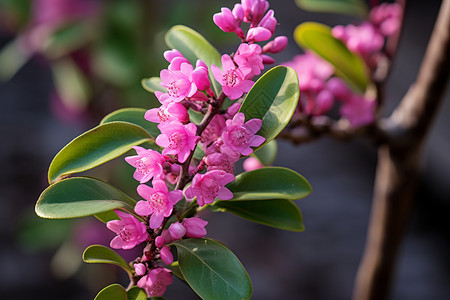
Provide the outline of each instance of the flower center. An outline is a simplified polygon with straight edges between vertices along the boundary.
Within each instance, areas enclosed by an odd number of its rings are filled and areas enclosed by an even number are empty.
[[[238,77],[234,69],[230,70],[229,69],[225,75],[224,73],[222,80],[227,83],[226,84],[227,86],[234,87],[234,86],[237,82]]]
[[[180,149],[182,145],[182,140],[179,134],[178,133],[174,133],[170,135],[168,139],[169,139],[169,146],[167,146],[171,149]]]
[[[174,97],[178,97],[178,93],[180,89],[175,85],[176,82],[174,81],[170,83],[169,84],[169,85],[167,89],[168,91],[169,96]]]
[[[233,131],[232,136],[232,140],[236,141],[235,142],[235,144],[243,145],[244,144],[248,144],[249,137],[251,136],[250,132],[246,129],[241,127],[242,128],[236,129],[238,130]]]
[[[157,115],[161,121],[162,122],[166,122],[169,118],[170,117],[166,114],[165,113],[162,109],[160,109],[157,114]],[[169,94],[170,96],[170,91]]]
[[[164,195],[158,192],[151,194],[149,201],[150,205],[153,209],[155,211],[162,211],[164,207],[165,203],[165,199]]]
[[[125,226],[124,226],[120,229],[119,234],[120,237],[123,241],[128,242],[132,240],[133,240],[134,235],[134,231],[129,227],[131,226],[127,225]]]

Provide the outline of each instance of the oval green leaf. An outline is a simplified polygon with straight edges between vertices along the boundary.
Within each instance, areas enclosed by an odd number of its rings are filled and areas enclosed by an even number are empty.
[[[252,287],[250,279],[242,264],[232,252],[219,242],[209,239],[185,239],[171,243],[177,247],[179,266],[181,271],[186,281],[199,296],[204,299],[226,300],[231,299],[250,299],[252,292]]]
[[[127,293],[126,291],[121,285],[117,284],[113,284],[106,287],[100,291],[94,299],[95,300],[128,300]]]
[[[276,199],[295,200],[300,199],[310,194],[312,191],[310,184],[303,176],[290,169],[281,167],[264,167],[264,168],[242,173],[237,176],[235,180],[226,186],[233,194],[233,198],[227,201],[242,200],[265,200]]]
[[[45,190],[41,194],[36,204],[35,210],[37,215],[43,218],[56,219],[60,219],[84,217],[117,209],[123,208],[132,211],[136,202],[131,198],[114,187],[104,182],[97,179],[86,177],[73,177],[55,183],[51,185]]]
[[[272,140],[263,147],[259,149],[250,155],[256,157],[264,166],[268,166],[272,165],[277,156],[278,148],[276,140]]]
[[[368,13],[367,4],[362,0],[296,0],[297,6],[305,10],[316,12],[336,13],[354,16],[361,17],[366,17]]]
[[[158,77],[149,77],[151,78],[146,78],[141,80],[141,84],[144,88],[146,90],[152,93],[153,93],[156,91],[158,91],[166,93],[167,91],[167,89],[166,89],[160,85],[161,81],[162,80]]]
[[[302,223],[302,216],[298,207],[290,200],[278,199],[274,200],[265,200],[259,201],[255,200],[245,201],[217,201],[212,205],[212,209],[218,208],[221,211],[232,213],[247,220],[280,229],[294,231],[303,231],[304,227]]]
[[[83,261],[87,263],[103,263],[116,265],[120,267],[130,274],[132,273],[132,269],[121,256],[111,249],[101,245],[92,245],[87,247],[83,253]]]
[[[286,67],[278,66],[265,73],[254,85],[247,95],[239,111],[245,114],[246,121],[257,117],[262,120],[262,126],[257,134],[265,137],[265,141],[258,149],[264,146],[277,136],[289,122],[297,106],[300,94],[297,74],[293,69]]]
[[[84,133],[73,140],[62,149],[54,158],[49,168],[48,177],[50,183],[58,180],[67,175],[88,170],[107,162],[121,155],[130,150],[132,146],[138,145],[148,141],[152,141],[153,137],[145,130],[141,127],[127,122],[113,122],[100,125]]]
[[[311,50],[330,63],[334,66],[336,75],[344,79],[352,86],[361,93],[365,91],[369,81],[367,68],[363,60],[358,56],[350,51],[343,42],[333,37],[330,26],[314,22],[306,22],[297,26],[294,32],[294,38],[300,47]]]
[[[128,300],[147,300],[147,296],[146,292],[142,289],[136,286],[134,286],[129,290],[127,292]],[[155,299],[155,297],[153,297],[149,299]],[[158,298],[163,299],[165,298],[162,298],[158,297]]]
[[[157,127],[158,124],[146,120],[144,117],[147,110],[142,108],[125,108],[114,111],[106,116],[101,120],[100,124],[104,124],[119,121],[131,123],[139,126],[145,129],[152,137],[156,137],[160,134],[160,130]]]
[[[221,89],[219,84],[215,80],[210,69],[211,65],[215,65],[221,68],[221,55],[202,35],[190,28],[180,25],[176,25],[168,31],[165,37],[166,44],[171,48],[179,51],[195,66],[196,61],[199,59],[203,61],[209,68],[209,75],[213,91],[218,95]]]

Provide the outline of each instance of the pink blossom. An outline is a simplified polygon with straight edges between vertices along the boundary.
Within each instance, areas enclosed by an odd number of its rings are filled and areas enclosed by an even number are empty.
[[[216,197],[222,200],[226,200],[231,199],[233,195],[230,190],[225,187],[225,185],[233,181],[235,177],[231,174],[221,170],[212,170],[214,171],[209,171],[204,174],[197,173],[194,177],[192,181],[192,185],[185,190],[185,196],[189,199],[194,199],[194,197],[197,197],[197,201],[200,206],[204,206],[206,204],[212,203]]]
[[[336,26],[332,29],[332,33],[334,37],[343,41],[347,46],[349,50],[362,55],[365,56],[381,50],[384,44],[384,38],[371,23],[365,22],[358,26],[352,25],[352,24],[345,26],[340,25]]]
[[[164,148],[162,154],[174,155],[178,155],[178,161],[181,163],[185,162],[189,155],[191,150],[195,150],[194,149],[199,138],[196,134],[197,128],[195,124],[191,123],[184,125],[179,122],[175,121],[160,123],[158,127],[162,133],[155,140],[156,144]]]
[[[256,26],[260,21],[265,13],[268,9],[269,5],[268,1],[262,0],[242,0],[241,3],[242,3],[242,7],[244,11],[244,22],[246,22],[251,24],[251,26]]]
[[[255,42],[259,42],[268,40],[272,37],[272,33],[269,29],[262,27],[253,27],[255,28],[250,28],[247,33],[246,40],[247,42],[251,43]]]
[[[145,265],[141,263],[135,263],[133,267],[134,267],[136,274],[136,275],[141,276],[142,276],[146,273],[147,269]]]
[[[275,60],[271,57],[267,55],[262,54],[264,55],[262,55],[263,60],[263,64],[266,65],[274,64],[275,62]]]
[[[191,217],[193,218],[189,218],[183,219],[182,224],[186,229],[186,237],[193,238],[202,238],[206,236],[207,232],[205,228],[205,227],[208,223],[208,222],[201,219],[202,218],[195,217]]]
[[[272,41],[271,41],[265,45],[264,44],[263,50],[262,48],[263,53],[274,53],[272,54],[278,53],[282,51],[287,47],[288,39],[286,36],[278,36]]]
[[[159,108],[154,108],[149,110],[145,113],[144,118],[149,121],[154,123],[158,123],[170,121],[178,121],[181,123],[185,124],[189,122],[189,115],[187,109],[183,105],[178,102],[170,102],[160,106]]]
[[[277,23],[277,21],[274,16],[274,12],[273,10],[269,10],[259,23],[258,26],[259,27],[263,27],[269,30],[273,36]]]
[[[255,134],[261,128],[262,122],[260,119],[252,119],[248,121],[244,124],[245,118],[244,113],[237,113],[232,120],[226,120],[226,128],[222,135],[223,140],[225,145],[230,148],[237,151],[243,155],[250,155],[253,151],[252,147],[256,147],[261,145],[265,140],[265,138],[261,136]]]
[[[203,145],[207,146],[218,139],[220,136],[221,138],[222,133],[225,128],[225,120],[224,116],[220,114],[216,114],[212,119],[203,132],[201,136],[201,141]]]
[[[163,166],[166,160],[164,156],[158,152],[153,150],[149,149],[148,150],[138,146],[133,147],[139,155],[126,157],[125,160],[131,165],[137,169],[132,176],[141,183],[148,182],[151,178],[161,179],[164,175],[163,170]]]
[[[169,217],[173,210],[173,206],[183,197],[182,192],[183,191],[177,190],[169,192],[166,183],[161,180],[152,180],[153,188],[142,184],[138,186],[137,191],[140,196],[145,199],[138,202],[135,207],[135,211],[138,215],[145,216],[151,215],[150,220],[150,228],[155,229],[161,226],[164,217]]]
[[[160,251],[160,257],[163,262],[167,265],[169,265],[173,263],[173,259],[174,259],[169,246],[163,246]]]
[[[251,156],[244,160],[243,167],[245,171],[250,171],[262,168],[265,166],[255,157],[253,157]]]
[[[114,220],[107,222],[107,228],[116,233],[118,235],[112,239],[110,244],[111,248],[118,249],[132,249],[137,245],[145,241],[149,238],[145,224],[142,223],[134,216],[118,210],[114,210],[117,215],[119,216],[120,220]]]
[[[376,101],[367,99],[356,94],[347,101],[340,107],[340,114],[345,118],[349,120],[351,126],[356,128],[362,126],[367,125],[371,123],[375,120],[375,113]]]
[[[328,112],[332,107],[334,103],[334,98],[333,93],[326,89],[324,89],[318,93],[317,94],[315,98],[314,105],[313,109],[308,113],[315,116],[322,115]]]
[[[160,72],[161,81],[160,86],[167,88],[167,94],[159,91],[155,91],[155,94],[159,101],[163,104],[170,102],[179,102],[187,97],[191,97],[197,91],[197,87],[192,79],[193,66],[189,63],[181,63],[180,70],[175,70],[165,69]]]
[[[171,271],[165,268],[156,268],[151,270],[148,274],[144,276],[137,282],[137,286],[145,290],[148,297],[162,297],[167,288],[168,285],[172,284],[173,280],[171,273]]]
[[[244,38],[244,34],[242,30],[239,26],[238,22],[230,9],[228,8],[223,7],[222,9],[221,7],[221,13],[217,13],[213,15],[213,20],[214,22],[222,31],[227,32],[235,32],[240,38]]]
[[[176,223],[171,224],[168,230],[169,230],[170,235],[173,240],[178,240],[182,238],[185,235],[186,231],[185,227],[180,223],[178,222],[174,222]]]
[[[206,90],[210,88],[211,84],[209,80],[208,73],[208,68],[205,63],[200,60],[198,60],[196,64],[196,67],[192,74],[192,78],[198,89],[199,90]]]
[[[233,118],[235,115],[239,110],[241,106],[241,103],[234,103],[228,107],[224,116],[227,119]]]
[[[234,174],[234,163],[238,161],[240,157],[240,153],[239,152],[228,147],[224,145],[221,139],[212,144],[206,151],[206,155],[204,159],[205,162],[208,167],[208,171],[215,170],[222,170],[228,173]]]
[[[155,238],[155,245],[157,248],[161,248],[166,244],[172,241],[173,240],[169,231],[170,230],[164,229],[160,235]]]
[[[251,88],[253,86],[254,82],[250,80],[246,80],[244,75],[241,69],[236,67],[233,61],[230,56],[225,54],[221,59],[223,68],[223,72],[216,66],[212,64],[211,69],[215,79],[222,85],[224,94],[228,96],[232,100],[240,98],[244,92],[248,92]]]
[[[236,20],[238,26],[241,26],[242,21],[243,21],[245,13],[244,14],[244,10],[241,4],[240,3],[236,3],[232,11],[233,14]]]
[[[262,50],[258,44],[252,44],[242,43],[238,48],[235,55],[233,59],[245,75],[245,78],[250,79],[257,75],[259,75],[264,67],[262,60],[261,54]]]
[[[381,33],[385,36],[390,36],[398,30],[400,26],[400,20],[402,13],[401,6],[397,3],[383,3],[380,5],[375,7],[371,10],[369,18],[371,23],[380,30]]]
[[[326,82],[326,87],[329,91],[333,93],[334,97],[335,97],[339,100],[344,102],[348,100],[353,94],[353,93],[346,83],[345,82],[345,81],[340,78],[336,77],[333,77]]]

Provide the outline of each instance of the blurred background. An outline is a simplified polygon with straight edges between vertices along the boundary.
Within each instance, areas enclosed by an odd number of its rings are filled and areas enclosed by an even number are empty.
[[[141,87],[140,80],[145,77],[158,76],[161,69],[167,66],[161,55],[167,48],[164,43],[164,34],[172,25],[181,24],[194,28],[224,54],[236,50],[238,40],[231,34],[222,33],[212,22],[212,16],[223,6],[232,7],[235,1],[127,0],[94,1],[32,0],[0,0],[0,139],[0,164],[3,170],[0,177],[0,298],[5,299],[93,299],[101,288],[117,281],[127,284],[123,272],[114,266],[89,265],[82,263],[81,254],[85,247],[94,243],[108,245],[112,235],[103,224],[93,218],[60,221],[39,219],[34,213],[34,205],[39,195],[48,185],[46,177],[48,167],[54,155],[73,138],[98,124],[105,114],[122,107],[138,107],[149,108],[157,104],[156,98]],[[309,196],[296,202],[302,211],[306,230],[300,233],[287,232],[248,222],[232,215],[207,213],[208,237],[221,241],[237,255],[247,270],[253,282],[253,299],[350,299],[353,282],[363,249],[370,207],[377,151],[369,141],[361,140],[344,143],[325,138],[310,144],[294,146],[287,142],[279,141],[279,155],[274,165],[292,168],[306,177],[315,191]],[[450,118],[450,94],[447,90],[446,98],[429,138],[414,213],[400,253],[391,299],[450,299],[450,228],[447,224],[450,210]],[[440,5],[438,0],[423,1],[411,0],[405,18],[405,26],[399,49],[386,91],[386,116],[393,109],[415,78]],[[280,64],[302,51],[292,40],[292,32],[297,25],[306,21],[319,21],[332,26],[358,21],[351,17],[305,12],[298,8],[293,0],[270,2],[279,23],[276,34],[289,36],[290,42],[287,49],[274,57]],[[119,159],[94,171],[97,177],[107,179],[133,195],[130,169]],[[176,280],[164,295],[169,299],[199,299],[188,287]]]

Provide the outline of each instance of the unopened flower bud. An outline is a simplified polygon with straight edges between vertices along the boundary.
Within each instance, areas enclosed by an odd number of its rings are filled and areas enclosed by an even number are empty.
[[[271,41],[264,46],[262,50],[263,50],[263,53],[274,53],[272,54],[278,53],[286,49],[288,41],[288,38],[285,36],[278,36],[272,41]]]
[[[178,240],[182,238],[185,235],[186,231],[186,230],[182,224],[178,222],[171,224],[169,228],[169,232],[173,240]]]
[[[173,263],[173,256],[170,250],[170,247],[166,246],[164,246],[160,251],[160,255],[161,259],[165,264],[169,265]]]
[[[182,223],[183,225],[186,229],[186,236],[192,238],[202,238],[206,236],[207,232],[205,228],[205,226],[209,223],[197,217],[192,217],[194,218],[188,218],[183,220]]]
[[[146,274],[147,269],[145,265],[141,263],[136,263],[135,265],[134,263],[134,268],[136,273],[138,276],[142,276]]]

